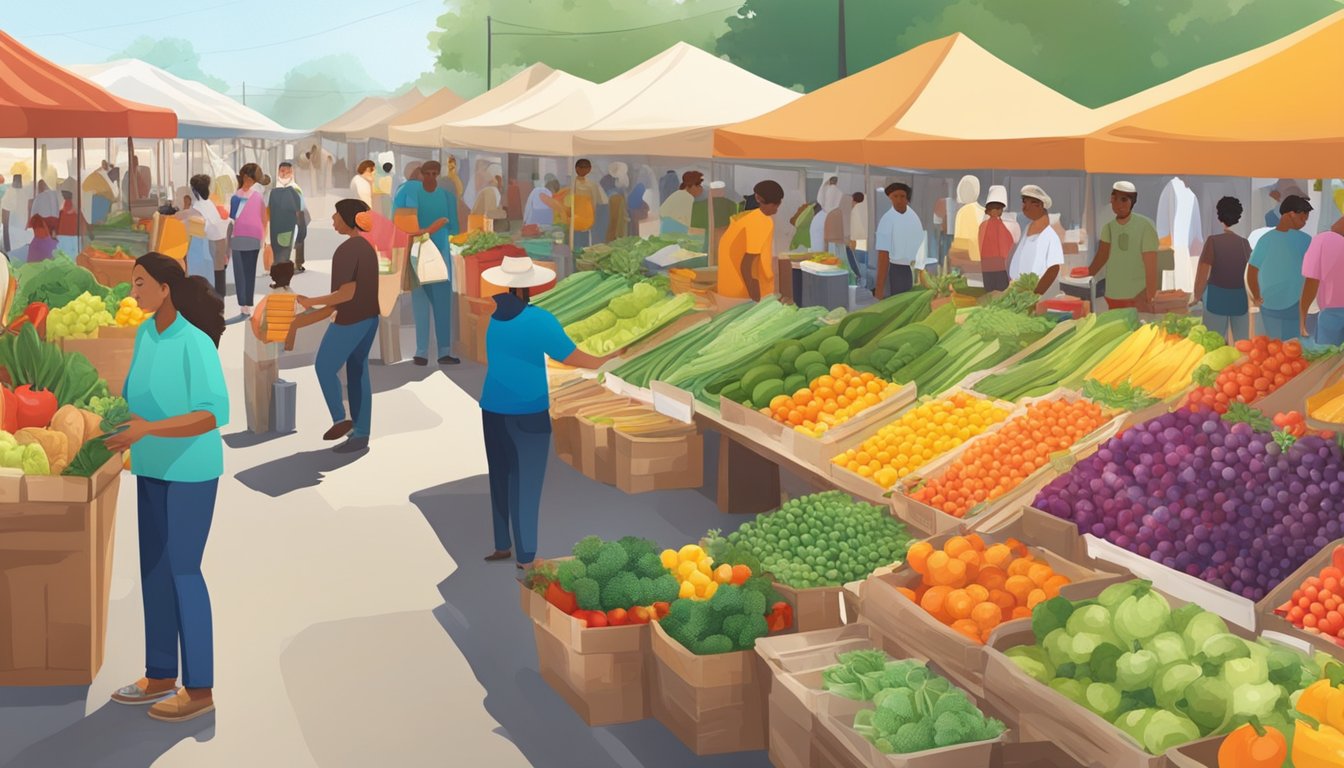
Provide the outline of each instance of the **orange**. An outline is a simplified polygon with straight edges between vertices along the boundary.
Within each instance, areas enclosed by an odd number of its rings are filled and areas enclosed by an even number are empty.
[[[938,550],[934,550],[926,557],[928,572],[930,574],[945,570],[951,559],[945,552]]]
[[[1001,568],[993,565],[987,565],[980,568],[976,581],[980,585],[991,591],[998,589],[1002,589],[1006,584],[1007,576],[1006,572]]]
[[[924,575],[928,573],[928,561],[933,551],[932,545],[925,541],[920,541],[912,545],[907,552],[906,561],[915,572]]]
[[[988,547],[984,553],[984,559],[987,564],[1002,567],[1007,564],[1012,557],[1012,552],[1005,544],[995,544]]]
[[[981,639],[982,633],[976,623],[969,619],[962,619],[954,622],[950,625],[953,630],[978,644],[983,642]]]
[[[1020,575],[1009,576],[1006,582],[1005,589],[1017,602],[1021,606],[1025,606],[1031,592],[1036,589],[1035,585],[1028,577]]]
[[[1027,558],[1020,557],[1011,561],[1007,567],[1006,571],[1010,577],[1019,576],[1026,577],[1030,568],[1033,564],[1031,560]]]
[[[1062,587],[1070,583],[1070,579],[1062,575],[1056,574],[1047,579],[1042,587],[1048,600],[1058,596]]]
[[[1002,622],[1002,613],[1000,607],[991,602],[981,602],[975,606],[972,610],[970,618],[975,622],[981,631],[987,631],[992,629]]]
[[[948,596],[952,590],[949,586],[935,586],[928,589],[921,600],[920,605],[926,612],[945,623],[951,620],[947,613],[945,604]]]
[[[1031,591],[1028,596],[1026,604],[1029,609],[1033,608],[1038,604],[1046,600],[1047,598],[1045,592],[1039,588]]]
[[[1048,564],[1042,563],[1037,563],[1030,566],[1026,574],[1037,587],[1043,586],[1050,577],[1054,575],[1053,569]]]
[[[970,542],[965,537],[957,535],[949,538],[942,549],[951,557],[959,557],[962,553],[972,549]]]
[[[949,593],[946,599],[945,604],[948,614],[955,620],[969,618],[975,603],[968,593],[962,589],[956,589]]]
[[[971,596],[972,600],[976,603],[981,603],[989,600],[989,590],[985,587],[979,584],[970,584],[965,589],[966,593]]]
[[[1019,606],[1013,610],[1012,619],[1031,618],[1031,610],[1023,606]]]
[[[1012,610],[1018,606],[1016,599],[1009,593],[1005,590],[1000,589],[990,590],[990,600],[1006,614],[1011,613]]]
[[[916,594],[913,590],[904,587],[900,587],[897,591],[901,594],[906,597],[913,602],[917,602],[916,598]]]

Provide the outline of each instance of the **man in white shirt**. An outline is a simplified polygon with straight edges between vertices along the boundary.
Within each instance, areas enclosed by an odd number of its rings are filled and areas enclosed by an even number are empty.
[[[15,174],[12,178],[12,183],[0,201],[0,224],[3,228],[3,244],[5,253],[10,252],[13,244],[11,240],[11,227],[16,233],[22,232],[28,221],[30,214],[29,205],[30,197],[27,190],[24,186],[24,180],[22,174]]]
[[[859,280],[860,285],[867,285],[866,276],[861,266],[868,264],[867,247],[869,232],[869,215],[864,192],[859,192],[852,195],[852,205],[849,216],[849,236],[847,253],[851,268]]]
[[[32,202],[31,214],[45,219],[50,229],[55,231],[59,217],[62,199],[57,191],[50,189],[44,180],[38,180],[36,188],[36,194]]]
[[[1026,274],[1039,275],[1039,280],[1036,290],[1037,295],[1046,295],[1054,283],[1064,262],[1062,243],[1050,222],[1049,210],[1053,201],[1041,187],[1029,184],[1021,188],[1022,212],[1030,222],[1018,244],[1009,267],[1009,276],[1013,281]]]
[[[898,182],[887,185],[884,191],[893,206],[880,220],[877,232],[876,246],[878,251],[878,273],[875,294],[878,299],[910,291],[914,285],[914,271],[923,271],[927,249],[927,238],[918,215],[910,206],[912,190],[909,185]]]

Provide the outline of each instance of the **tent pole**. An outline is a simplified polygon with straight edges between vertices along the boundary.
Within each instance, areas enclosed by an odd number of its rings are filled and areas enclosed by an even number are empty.
[[[717,250],[714,235],[715,230],[714,199],[712,190],[706,190],[707,221],[706,244],[709,266],[717,266]],[[718,179],[717,163],[710,157],[709,164],[711,184]]]
[[[871,164],[865,163],[864,168],[864,180],[863,184],[864,200],[862,204],[868,207],[865,219],[868,223],[867,231],[863,233],[865,240],[865,265],[871,265],[875,258],[875,226],[876,194],[872,186]],[[858,240],[857,233],[851,232],[851,238]],[[861,280],[860,286],[864,285]]]
[[[35,136],[33,140],[33,151],[32,178],[28,180],[33,196],[36,196],[36,185],[38,177],[40,176],[41,170],[38,166],[38,140]]]
[[[74,198],[77,216],[77,237],[78,249],[82,253],[85,244],[84,239],[85,230],[82,206],[82,180],[84,164],[84,144],[82,138],[77,138],[75,142],[76,161],[75,166],[75,181],[76,179]]]

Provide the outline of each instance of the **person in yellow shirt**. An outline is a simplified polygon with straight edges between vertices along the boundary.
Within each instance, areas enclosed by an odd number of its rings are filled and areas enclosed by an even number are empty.
[[[773,253],[774,222],[772,217],[778,212],[784,196],[783,188],[774,180],[766,180],[757,184],[753,190],[758,207],[734,219],[721,238],[718,256],[718,294],[730,298],[749,298],[758,301],[764,296],[775,292]]]

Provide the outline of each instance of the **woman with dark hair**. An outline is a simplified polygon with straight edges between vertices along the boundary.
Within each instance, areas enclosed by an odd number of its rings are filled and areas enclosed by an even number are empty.
[[[205,235],[209,243],[212,260],[213,281],[216,293],[223,299],[227,289],[226,271],[228,266],[230,254],[229,234],[231,222],[226,209],[219,205],[212,199],[213,181],[209,175],[199,174],[191,177],[189,182],[194,202],[192,207],[200,213],[205,223]]]
[[[146,638],[146,669],[144,677],[112,694],[112,700],[125,704],[151,704],[150,717],[166,721],[186,721],[212,711],[213,663],[212,617],[209,596],[200,566],[212,519],[224,459],[220,428],[229,422],[229,399],[217,349],[224,328],[223,303],[203,277],[187,277],[178,261],[156,252],[137,258],[132,275],[132,298],[154,317],[139,328],[124,391],[132,414],[123,431],[106,438],[106,446],[116,452],[134,450],[132,471],[137,477],[140,564]],[[178,690],[179,646],[182,689]]]
[[[337,202],[332,219],[335,230],[347,239],[335,250],[332,261],[331,294],[312,298],[300,296],[297,301],[303,308],[335,307],[335,316],[324,335],[316,356],[315,367],[320,386],[334,424],[324,435],[324,440],[336,440],[349,435],[349,439],[335,449],[340,452],[355,452],[367,449],[371,430],[371,391],[368,358],[376,333],[379,313],[377,253],[371,244],[360,235],[373,227],[373,214],[362,200],[347,199]],[[341,368],[345,369],[350,415],[346,417],[345,398],[338,375]]]
[[[1249,305],[1245,276],[1252,250],[1248,240],[1232,230],[1243,214],[1243,206],[1237,198],[1228,196],[1219,200],[1216,206],[1218,219],[1223,225],[1224,231],[1205,240],[1198,264],[1191,304],[1204,303],[1204,323],[1210,329],[1228,337],[1229,343],[1249,338]]]
[[[210,199],[210,176],[196,175],[190,179],[191,194],[180,216],[186,224],[190,238],[186,261],[189,276],[200,276],[208,280],[214,280],[216,291],[222,298],[224,294],[218,278],[222,276],[222,271],[217,264],[218,250],[226,243],[228,220],[221,216],[218,208]],[[227,253],[223,262],[227,265]]]
[[[264,245],[269,218],[264,195],[255,187],[270,185],[270,176],[265,176],[257,163],[248,163],[240,169],[237,176],[238,188],[231,200],[230,217],[234,223],[232,242],[235,284],[239,307],[243,316],[249,316],[252,310],[258,257]]]
[[[539,509],[551,438],[546,363],[547,357],[571,366],[597,369],[609,358],[597,358],[578,349],[551,312],[529,305],[530,290],[556,279],[554,271],[536,266],[528,256],[505,256],[501,266],[486,270],[481,278],[509,290],[493,297],[496,304],[486,334],[487,370],[480,401],[482,412],[493,520],[494,552],[484,558],[489,562],[514,558],[521,569],[532,563],[537,551]]]

